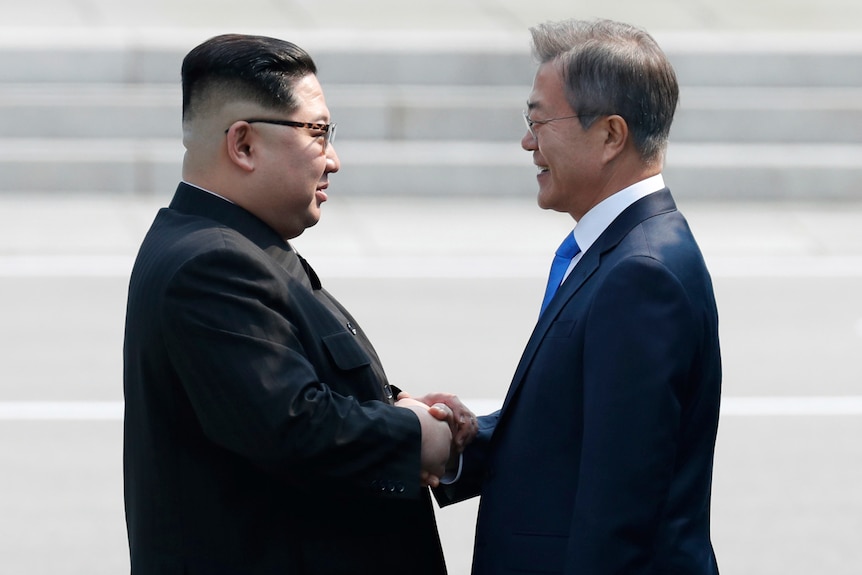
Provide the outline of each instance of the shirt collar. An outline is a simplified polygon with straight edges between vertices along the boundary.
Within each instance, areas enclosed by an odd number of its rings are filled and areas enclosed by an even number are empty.
[[[574,235],[581,252],[585,252],[623,211],[638,200],[650,194],[665,188],[664,180],[661,174],[656,175],[640,181],[610,196],[592,208],[578,221],[574,230]]]
[[[234,202],[212,191],[192,183],[182,180],[183,183],[190,186],[210,194],[230,203],[233,204]]]

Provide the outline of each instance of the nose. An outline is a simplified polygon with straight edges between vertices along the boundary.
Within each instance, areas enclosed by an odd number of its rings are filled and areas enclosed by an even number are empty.
[[[529,151],[533,151],[537,149],[537,140],[530,130],[526,130],[524,135],[521,140],[521,145],[524,150]]]
[[[339,171],[340,167],[340,160],[335,149],[334,145],[331,141],[327,146],[325,154],[326,154],[326,173],[333,173]]]

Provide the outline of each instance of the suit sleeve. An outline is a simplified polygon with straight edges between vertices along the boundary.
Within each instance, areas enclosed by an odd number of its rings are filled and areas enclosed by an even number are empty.
[[[646,256],[626,259],[611,270],[600,287],[585,320],[583,450],[566,573],[617,574],[653,573],[649,563],[655,549],[658,526],[671,485],[686,383],[699,335],[693,307],[680,281],[659,262]]]
[[[335,394],[309,360],[292,317],[300,287],[285,281],[284,275],[275,274],[274,262],[231,249],[214,249],[186,261],[170,278],[159,313],[168,352],[203,433],[214,443],[269,470],[301,482],[332,482],[342,492],[378,492],[380,478],[397,478],[404,491],[396,490],[395,496],[418,497],[420,490],[419,480],[421,439],[419,422],[412,412],[377,401],[359,402],[354,397]]]
[[[442,507],[463,501],[470,498],[480,495],[483,481],[487,467],[487,458],[491,439],[500,415],[500,410],[491,414],[477,418],[478,426],[478,433],[472,442],[468,445],[463,454],[461,475],[458,481],[447,485],[443,485],[433,490],[437,502]]]

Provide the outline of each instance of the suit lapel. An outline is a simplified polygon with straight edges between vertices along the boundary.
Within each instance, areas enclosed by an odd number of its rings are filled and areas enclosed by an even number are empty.
[[[535,354],[558,313],[594,272],[598,268],[599,258],[596,251],[591,247],[582,257],[570,274],[564,281],[543,314],[539,318],[520,360],[502,408],[501,419],[505,414],[506,410],[517,394]]]
[[[320,290],[322,286],[320,281],[316,273],[302,256],[301,256],[285,241],[282,245],[271,245],[264,248],[267,253],[284,268],[292,278],[299,282],[311,291]]]
[[[587,251],[560,287],[556,295],[539,319],[524,350],[503,405],[500,418],[504,417],[508,407],[513,402],[538,349],[546,334],[559,313],[577,293],[587,280],[596,272],[604,255],[614,249],[633,228],[649,218],[662,213],[677,210],[669,190],[665,189],[640,199],[625,210],[614,220]]]

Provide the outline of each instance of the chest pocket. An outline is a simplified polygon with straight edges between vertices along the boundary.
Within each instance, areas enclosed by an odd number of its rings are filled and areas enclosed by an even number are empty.
[[[554,322],[549,328],[546,334],[546,338],[566,338],[570,337],[577,322],[573,320],[560,320]]]
[[[322,340],[330,356],[335,364],[339,369],[347,371],[370,365],[371,361],[368,355],[362,348],[356,340],[356,337],[348,332],[340,332],[323,337]]]

